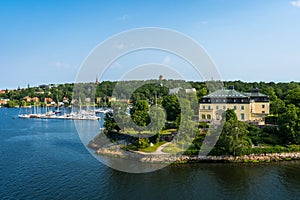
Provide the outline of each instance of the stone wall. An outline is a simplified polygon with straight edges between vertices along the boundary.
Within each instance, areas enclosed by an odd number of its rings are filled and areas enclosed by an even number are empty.
[[[259,154],[257,155],[254,154],[234,157],[235,156],[185,156],[187,155],[176,156],[169,154],[158,154],[144,153],[132,151],[126,151],[119,149],[109,149],[103,148],[105,149],[98,149],[96,152],[97,154],[110,156],[130,159],[137,160],[141,162],[162,163],[186,163],[209,162],[219,162],[223,163],[230,162],[267,162],[287,160],[300,160],[300,152],[286,153]]]

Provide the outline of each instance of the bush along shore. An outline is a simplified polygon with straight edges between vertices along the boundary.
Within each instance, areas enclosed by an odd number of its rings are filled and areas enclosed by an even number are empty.
[[[184,155],[178,155],[161,152],[159,154],[158,152],[146,153],[141,151],[125,150],[122,147],[122,145],[113,145],[109,147],[101,148],[94,140],[89,143],[88,147],[96,151],[94,152],[101,156],[115,157],[119,158],[128,159],[134,160],[142,162],[157,163],[173,163],[177,164],[182,163],[205,163],[209,162],[214,163],[249,163],[268,162],[287,161],[296,160],[300,160],[300,151],[296,152],[267,153],[253,154],[238,156],[229,155],[215,156],[210,156],[188,155],[182,154]]]
[[[178,163],[176,164],[183,163],[205,163],[209,162],[214,163],[249,163],[268,162],[287,161],[296,160],[300,160],[300,152],[280,153],[253,154],[240,156],[232,156],[228,155],[224,156],[206,156],[184,155],[178,156],[170,154],[157,154],[128,151],[116,149],[102,148],[95,151],[99,155],[109,156],[114,157],[136,160],[141,162],[160,163]]]

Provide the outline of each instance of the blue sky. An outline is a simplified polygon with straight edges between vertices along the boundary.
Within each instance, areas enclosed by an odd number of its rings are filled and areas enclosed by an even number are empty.
[[[145,27],[159,27],[173,29],[191,37],[204,47],[217,66],[223,80],[264,81],[299,81],[300,69],[300,1],[286,0],[273,0],[266,1],[256,0],[246,1],[232,0],[164,1],[61,1],[52,0],[38,1],[31,1],[1,0],[0,5],[0,64],[1,68],[0,89],[26,87],[28,83],[34,85],[56,83],[74,82],[78,69],[91,50],[107,38],[118,33],[129,29]],[[116,79],[113,74],[107,73],[106,79]]]

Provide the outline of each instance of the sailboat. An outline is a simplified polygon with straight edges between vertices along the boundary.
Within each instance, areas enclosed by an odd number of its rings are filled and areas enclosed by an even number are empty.
[[[61,112],[60,108],[59,110],[59,105],[58,94],[57,96],[57,109],[53,112],[56,114],[60,114]]]
[[[22,107],[21,107],[19,111],[18,117],[21,118],[30,118],[30,114],[28,112],[27,108],[25,109],[25,113],[22,112],[24,111]]]
[[[21,113],[22,107],[19,112],[20,112],[18,116],[20,118],[39,118],[40,116],[40,114],[38,114],[38,108],[35,102],[34,103],[33,112],[32,114],[32,110],[30,106],[30,113],[28,113],[28,110],[26,114],[21,114]]]

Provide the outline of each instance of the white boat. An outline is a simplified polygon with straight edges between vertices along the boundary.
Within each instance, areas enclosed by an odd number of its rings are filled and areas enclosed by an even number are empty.
[[[101,108],[97,109],[95,109],[95,113],[100,113],[105,114],[109,112],[110,112],[114,111],[110,108],[107,109]]]

